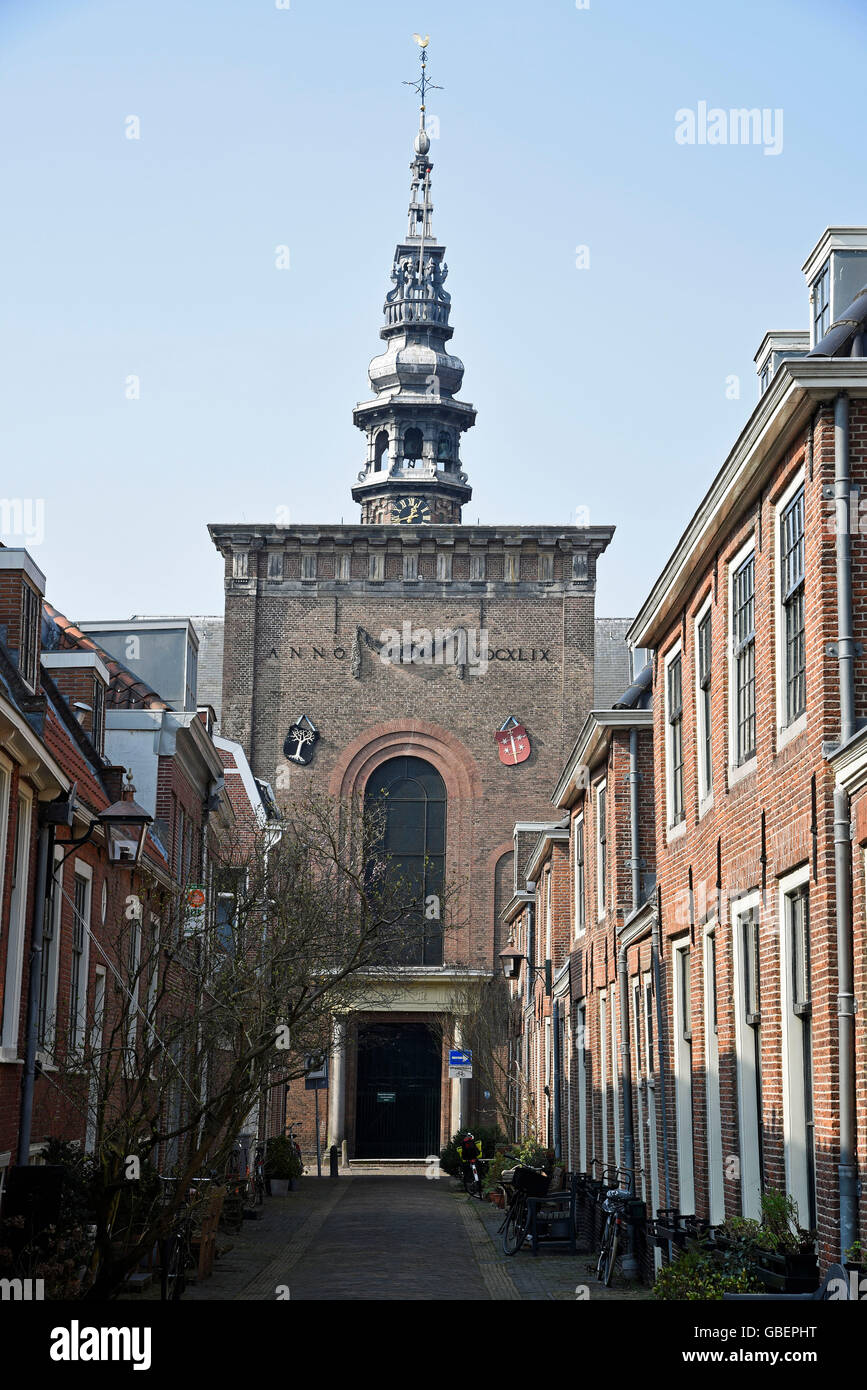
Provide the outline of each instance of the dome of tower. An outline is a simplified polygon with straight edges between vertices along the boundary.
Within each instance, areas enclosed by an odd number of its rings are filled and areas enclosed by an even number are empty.
[[[414,147],[416,154],[422,156],[427,154],[430,149],[430,139],[425,130],[421,127],[416,136],[414,142]]]
[[[427,344],[395,338],[390,341],[386,352],[372,359],[368,369],[371,385],[377,393],[450,396],[460,389],[465,367],[459,358]]]

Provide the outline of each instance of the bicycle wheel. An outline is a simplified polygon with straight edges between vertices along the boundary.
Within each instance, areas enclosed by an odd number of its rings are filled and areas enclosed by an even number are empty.
[[[508,1257],[516,1254],[525,1239],[529,1225],[526,1198],[523,1193],[519,1193],[509,1212],[503,1234],[503,1251]]]
[[[612,1217],[612,1229],[602,1275],[603,1282],[606,1287],[610,1285],[618,1253],[619,1239],[619,1223]]]
[[[161,1301],[177,1301],[181,1296],[185,1283],[182,1241],[179,1235],[174,1234],[162,1243],[161,1262]]]
[[[608,1258],[609,1249],[613,1233],[613,1217],[609,1212],[606,1216],[601,1239],[599,1254],[597,1259],[596,1278],[603,1282],[604,1273]]]

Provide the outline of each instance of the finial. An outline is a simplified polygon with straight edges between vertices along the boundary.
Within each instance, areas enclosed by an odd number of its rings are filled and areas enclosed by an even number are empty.
[[[430,148],[430,139],[425,128],[426,93],[429,88],[443,90],[426,77],[426,50],[430,40],[429,34],[423,37],[414,32],[413,38],[420,50],[421,74],[419,81],[406,81],[403,85],[410,85],[419,95],[421,99],[420,108],[420,121],[419,130],[414,143],[415,152],[419,155],[426,155]]]

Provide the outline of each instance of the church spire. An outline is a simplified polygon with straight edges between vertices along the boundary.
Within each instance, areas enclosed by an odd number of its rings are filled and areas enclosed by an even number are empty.
[[[472,495],[459,459],[460,435],[475,422],[475,408],[454,398],[463,381],[463,363],[444,349],[453,332],[449,322],[450,296],[444,287],[449,270],[432,228],[430,137],[426,124],[426,94],[434,85],[427,76],[427,37],[414,36],[421,50],[420,78],[410,84],[420,97],[419,128],[414,141],[407,236],[396,248],[380,335],[386,342],[386,350],[370,362],[369,377],[375,398],[356,407],[352,419],[367,437],[367,462],[351,495],[361,504],[364,523],[460,523],[462,506]]]

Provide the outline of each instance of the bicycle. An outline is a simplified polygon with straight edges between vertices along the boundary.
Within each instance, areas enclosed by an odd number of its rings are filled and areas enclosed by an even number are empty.
[[[253,1183],[254,1205],[259,1206],[264,1205],[266,1186],[265,1178],[264,1145],[259,1143],[256,1150],[253,1169]]]
[[[521,1248],[529,1230],[529,1220],[528,1197],[543,1196],[547,1193],[550,1177],[546,1170],[523,1166],[519,1161],[515,1168],[502,1172],[501,1179],[508,1196],[507,1212],[498,1232],[502,1234],[502,1247],[505,1255],[512,1256]]]
[[[615,1185],[608,1188],[603,1187],[599,1199],[605,1217],[595,1275],[606,1287],[610,1285],[624,1233],[630,1227],[632,1205],[635,1200],[633,1188],[635,1176],[644,1170],[639,1170],[615,1169]],[[625,1187],[620,1185],[622,1174],[632,1174]],[[603,1172],[603,1183],[605,1179],[606,1168]]]
[[[192,1249],[193,1213],[199,1199],[188,1191],[174,1215],[174,1224],[170,1232],[159,1241],[161,1301],[176,1301],[181,1298],[187,1282],[187,1269],[194,1264]],[[168,1207],[175,1190],[170,1184],[177,1184],[178,1178],[159,1175],[159,1181],[164,1184],[162,1206]],[[193,1191],[210,1183],[210,1178],[192,1179]]]

